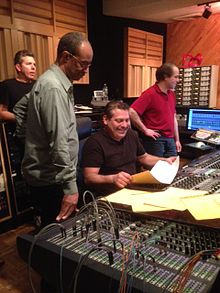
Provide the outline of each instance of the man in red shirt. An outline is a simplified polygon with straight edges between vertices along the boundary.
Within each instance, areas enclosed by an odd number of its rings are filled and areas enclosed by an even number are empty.
[[[176,156],[178,151],[179,153],[182,147],[179,138],[178,125],[176,117],[174,88],[179,80],[179,69],[173,64],[166,63],[157,69],[156,74],[156,83],[148,89],[144,91],[141,95],[131,106],[130,111],[130,115],[132,123],[141,133],[141,136],[146,152],[156,156],[165,157]]]

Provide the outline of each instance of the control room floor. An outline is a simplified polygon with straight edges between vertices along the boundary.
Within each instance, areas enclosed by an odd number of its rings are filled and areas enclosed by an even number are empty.
[[[26,224],[2,234],[0,234],[0,258],[4,260],[5,264],[0,268],[0,293],[31,293],[33,292],[29,283],[27,265],[19,256],[16,249],[16,237],[19,235],[28,233],[35,229],[35,227],[28,224]],[[40,276],[36,272],[32,271],[32,277],[34,286],[37,293],[39,293]]]

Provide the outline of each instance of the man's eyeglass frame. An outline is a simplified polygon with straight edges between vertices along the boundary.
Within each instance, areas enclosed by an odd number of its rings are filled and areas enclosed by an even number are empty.
[[[89,63],[85,62],[87,63],[82,63],[84,62],[79,59],[79,58],[67,51],[70,56],[71,54],[71,58],[72,56],[80,65],[82,69],[90,68],[89,67],[93,64]]]

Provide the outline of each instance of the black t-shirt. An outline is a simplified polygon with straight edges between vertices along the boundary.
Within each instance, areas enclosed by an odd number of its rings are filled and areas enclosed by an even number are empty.
[[[2,82],[1,81],[0,88],[0,104],[3,104],[7,106],[8,107],[8,111],[12,112],[13,110],[14,105],[26,94],[31,91],[32,88],[35,82],[35,81],[29,82],[31,83],[26,83],[18,81],[15,79],[9,79]]]
[[[32,88],[35,82],[35,81],[29,82],[31,83],[26,83],[18,81],[15,79],[9,79],[0,83],[0,104],[7,106],[9,112],[13,112],[13,109],[16,103],[26,94],[31,91]],[[15,128],[15,123],[9,123],[9,128],[14,130]]]
[[[137,157],[145,154],[145,150],[140,142],[137,134],[134,130],[130,129],[128,130],[127,134],[121,141],[117,141],[111,138],[104,129],[89,137],[85,144],[83,148],[82,155],[82,167],[96,167],[100,168],[99,174],[106,175],[115,174],[122,171],[126,172],[132,175],[137,172],[136,167]],[[109,186],[107,194],[115,191],[115,186]],[[98,186],[97,190],[100,188]]]

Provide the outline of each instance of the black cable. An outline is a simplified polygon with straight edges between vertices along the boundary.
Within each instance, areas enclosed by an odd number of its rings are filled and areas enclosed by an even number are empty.
[[[107,252],[109,260],[109,263],[111,263],[113,259],[113,254],[111,250],[106,248],[107,247],[101,247],[97,246],[95,247],[94,247],[87,253],[81,258],[76,268],[72,279],[70,284],[69,291],[70,292],[76,293],[77,285],[79,274],[83,265],[88,258],[91,253],[97,250],[103,250]],[[74,284],[73,282],[74,280]]]
[[[31,269],[31,262],[33,250],[36,243],[40,238],[41,236],[46,234],[46,232],[48,232],[52,230],[51,228],[57,227],[58,226],[61,230],[61,236],[65,235],[66,237],[66,233],[64,233],[65,229],[65,228],[62,224],[58,223],[51,223],[43,228],[35,235],[30,247],[28,255],[28,276],[31,288],[33,292],[34,293],[36,293],[37,292],[34,287],[33,280],[32,282]],[[61,292],[63,292],[62,284],[60,284]]]

